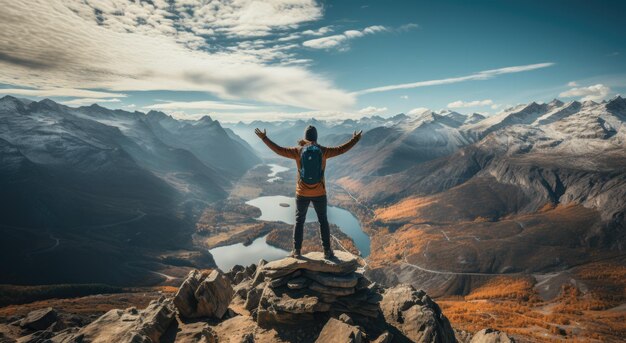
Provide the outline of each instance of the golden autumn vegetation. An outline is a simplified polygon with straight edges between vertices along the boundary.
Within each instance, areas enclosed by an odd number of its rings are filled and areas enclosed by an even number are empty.
[[[504,331],[523,341],[540,342],[620,342],[626,340],[626,310],[618,307],[626,302],[626,293],[624,289],[624,280],[626,280],[626,267],[609,263],[590,263],[575,270],[574,277],[585,285],[588,290],[584,291],[569,284],[562,285],[559,295],[551,300],[542,300],[534,289],[533,279],[529,277],[496,277],[477,288],[465,297],[450,297],[437,299],[438,303],[455,328],[474,332],[489,326]],[[602,282],[594,285],[593,280]]]

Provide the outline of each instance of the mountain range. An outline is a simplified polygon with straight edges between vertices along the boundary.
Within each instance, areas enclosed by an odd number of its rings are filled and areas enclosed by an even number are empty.
[[[122,282],[128,276],[141,275],[127,265],[128,255],[145,255],[141,249],[155,250],[188,246],[196,216],[206,203],[225,198],[229,185],[251,167],[261,162],[246,143],[208,116],[194,122],[177,120],[161,112],[142,113],[107,109],[97,105],[75,108],[68,107],[49,100],[33,101],[6,96],[0,99],[0,187],[3,195],[0,201],[3,262],[21,256],[19,263],[5,264],[0,282]],[[56,254],[39,254],[54,249]]]
[[[376,117],[338,122],[303,121],[276,123],[256,122],[231,126],[235,132],[267,127],[269,136],[285,143],[293,142],[307,124],[318,125],[321,144],[334,145],[348,139],[353,130],[364,128],[362,141],[349,152],[329,164],[328,178],[353,196],[372,213],[359,216],[372,240],[372,254],[369,259],[373,279],[388,284],[410,282],[435,294],[465,294],[479,285],[486,275],[526,274],[558,272],[594,261],[622,256],[626,234],[624,216],[626,208],[626,101],[619,96],[608,101],[563,102],[556,99],[548,103],[530,103],[509,108],[493,116],[465,115],[450,111],[424,111],[410,116],[402,114],[387,119]],[[284,130],[293,134],[285,142]]]
[[[493,116],[426,110],[410,115],[400,114],[387,118],[376,116],[337,121],[308,120],[222,124],[206,116],[198,120],[182,120],[154,110],[146,113],[107,109],[97,105],[73,108],[49,100],[33,101],[6,96],[0,100],[0,129],[2,205],[2,250],[6,257],[23,256],[22,262],[4,267],[2,283],[105,281],[112,283],[136,282],[142,274],[133,259],[147,264],[161,251],[188,248],[196,219],[206,204],[224,199],[238,178],[271,154],[252,132],[256,127],[268,129],[268,136],[281,145],[295,146],[307,124],[317,126],[322,145],[338,145],[350,138],[352,131],[364,130],[362,141],[349,152],[329,164],[327,175],[331,191],[348,191],[365,209],[358,216],[372,240],[372,254],[369,258],[371,278],[383,283],[411,282],[434,293],[457,294],[469,291],[474,278],[482,274],[543,273],[620,255],[623,250],[626,200],[626,100],[620,97],[599,103],[588,101],[533,103],[511,107]],[[96,271],[85,270],[87,263],[98,266]],[[339,206],[355,206],[337,199]]]

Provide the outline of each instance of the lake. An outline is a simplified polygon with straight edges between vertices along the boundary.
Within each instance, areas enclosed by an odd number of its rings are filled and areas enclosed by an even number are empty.
[[[268,175],[268,179],[267,181],[271,183],[277,180],[281,179],[281,177],[277,176],[277,174],[289,170],[289,168],[276,164],[268,164],[271,170],[269,174]]]
[[[225,272],[230,270],[233,266],[238,264],[243,266],[247,266],[251,264],[257,264],[261,258],[269,261],[279,259],[287,256],[289,252],[272,246],[266,243],[266,236],[262,236],[254,240],[250,245],[246,246],[242,243],[238,243],[226,246],[219,247],[209,250],[213,257],[218,267]]]
[[[245,266],[257,262],[261,259],[269,261],[285,257],[290,252],[268,245],[265,236],[255,239],[249,247],[239,243],[208,250],[213,256],[218,267],[224,271],[228,271],[236,264]],[[280,196],[263,196],[251,200],[245,203],[261,209],[261,216],[255,219],[266,221],[281,221],[291,225],[295,224],[295,197]],[[357,218],[350,211],[329,205],[327,213],[329,222],[336,225],[353,240],[363,257],[367,257],[370,253],[370,237],[364,233]],[[276,175],[290,169],[276,164],[268,164],[272,170],[268,175],[268,183],[281,178]],[[317,222],[317,217],[312,205],[307,212],[306,222]]]

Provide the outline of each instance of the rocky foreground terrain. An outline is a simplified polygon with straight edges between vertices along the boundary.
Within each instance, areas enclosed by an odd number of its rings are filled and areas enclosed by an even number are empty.
[[[513,342],[506,334],[496,330],[486,329],[473,334],[454,330],[440,308],[425,292],[404,284],[385,289],[363,276],[363,260],[349,253],[336,251],[336,259],[325,260],[320,252],[309,253],[297,259],[289,258],[268,262],[261,260],[259,264],[246,267],[237,266],[227,273],[192,270],[173,296],[163,296],[143,308],[113,309],[88,323],[65,314],[61,315],[53,308],[38,309],[0,325],[0,342],[49,342],[53,343],[88,342],[385,342]]]

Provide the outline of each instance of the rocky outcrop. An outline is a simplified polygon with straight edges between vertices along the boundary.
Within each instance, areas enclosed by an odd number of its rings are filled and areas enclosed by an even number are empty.
[[[341,342],[359,343],[422,342],[436,343],[455,342],[455,333],[437,305],[422,291],[418,291],[407,284],[385,289],[369,281],[362,273],[362,261],[354,255],[336,251],[336,258],[325,260],[321,253],[311,253],[298,258],[287,258],[267,263],[262,260],[257,267],[237,267],[225,274],[217,270],[210,272],[191,271],[174,297],[155,299],[143,311],[133,308],[112,310],[86,325],[67,320],[69,315],[61,311],[58,320],[55,310],[48,308],[31,312],[22,319],[16,318],[7,324],[0,324],[0,342],[103,343],[117,342],[126,343],[163,343],[170,342],[193,343],[240,342]],[[504,333],[488,329],[475,334],[471,342],[480,343],[513,342]],[[470,342],[471,333],[463,336],[462,341]]]
[[[380,303],[380,307],[386,322],[392,327],[399,331],[397,335],[399,341],[408,340],[415,342],[437,342],[443,343],[456,341],[454,332],[448,320],[443,314],[437,304],[429,298],[423,290],[418,291],[410,285],[400,285],[386,290]]]
[[[338,315],[345,313],[363,317],[377,318],[379,314],[378,303],[382,297],[377,286],[372,284],[363,276],[358,258],[352,254],[336,251],[334,259],[326,260],[320,252],[309,253],[299,258],[286,258],[268,263],[258,268],[253,283],[247,294],[245,307],[253,312],[258,323],[263,326],[269,326],[279,324],[297,324],[305,320],[312,320],[317,314]]]
[[[337,342],[335,343],[359,343],[364,342],[364,335],[360,328],[346,323],[340,320],[332,318],[325,325],[315,343]]]
[[[488,328],[479,331],[471,339],[470,343],[513,343],[516,341],[510,337],[505,333],[494,329]]]
[[[143,310],[138,310],[133,307],[123,310],[117,309],[111,310],[86,326],[77,331],[69,331],[63,332],[54,337],[54,342],[73,343],[146,343],[159,342],[161,337],[170,326],[174,320],[175,316],[175,309],[171,299],[163,297],[153,301]]]
[[[186,318],[213,317],[218,319],[223,317],[227,310],[234,293],[229,278],[218,270],[213,271],[208,275],[193,269],[188,275],[176,294],[174,298],[174,303],[178,309],[180,315]]]
[[[56,322],[58,318],[57,312],[52,308],[48,307],[48,308],[41,309],[30,312],[18,323],[22,328],[26,328],[37,331],[46,329]]]
[[[244,280],[250,278],[255,274],[257,266],[253,264],[246,267],[240,265],[236,265],[229,271],[225,273],[225,274],[233,284],[239,284]]]

